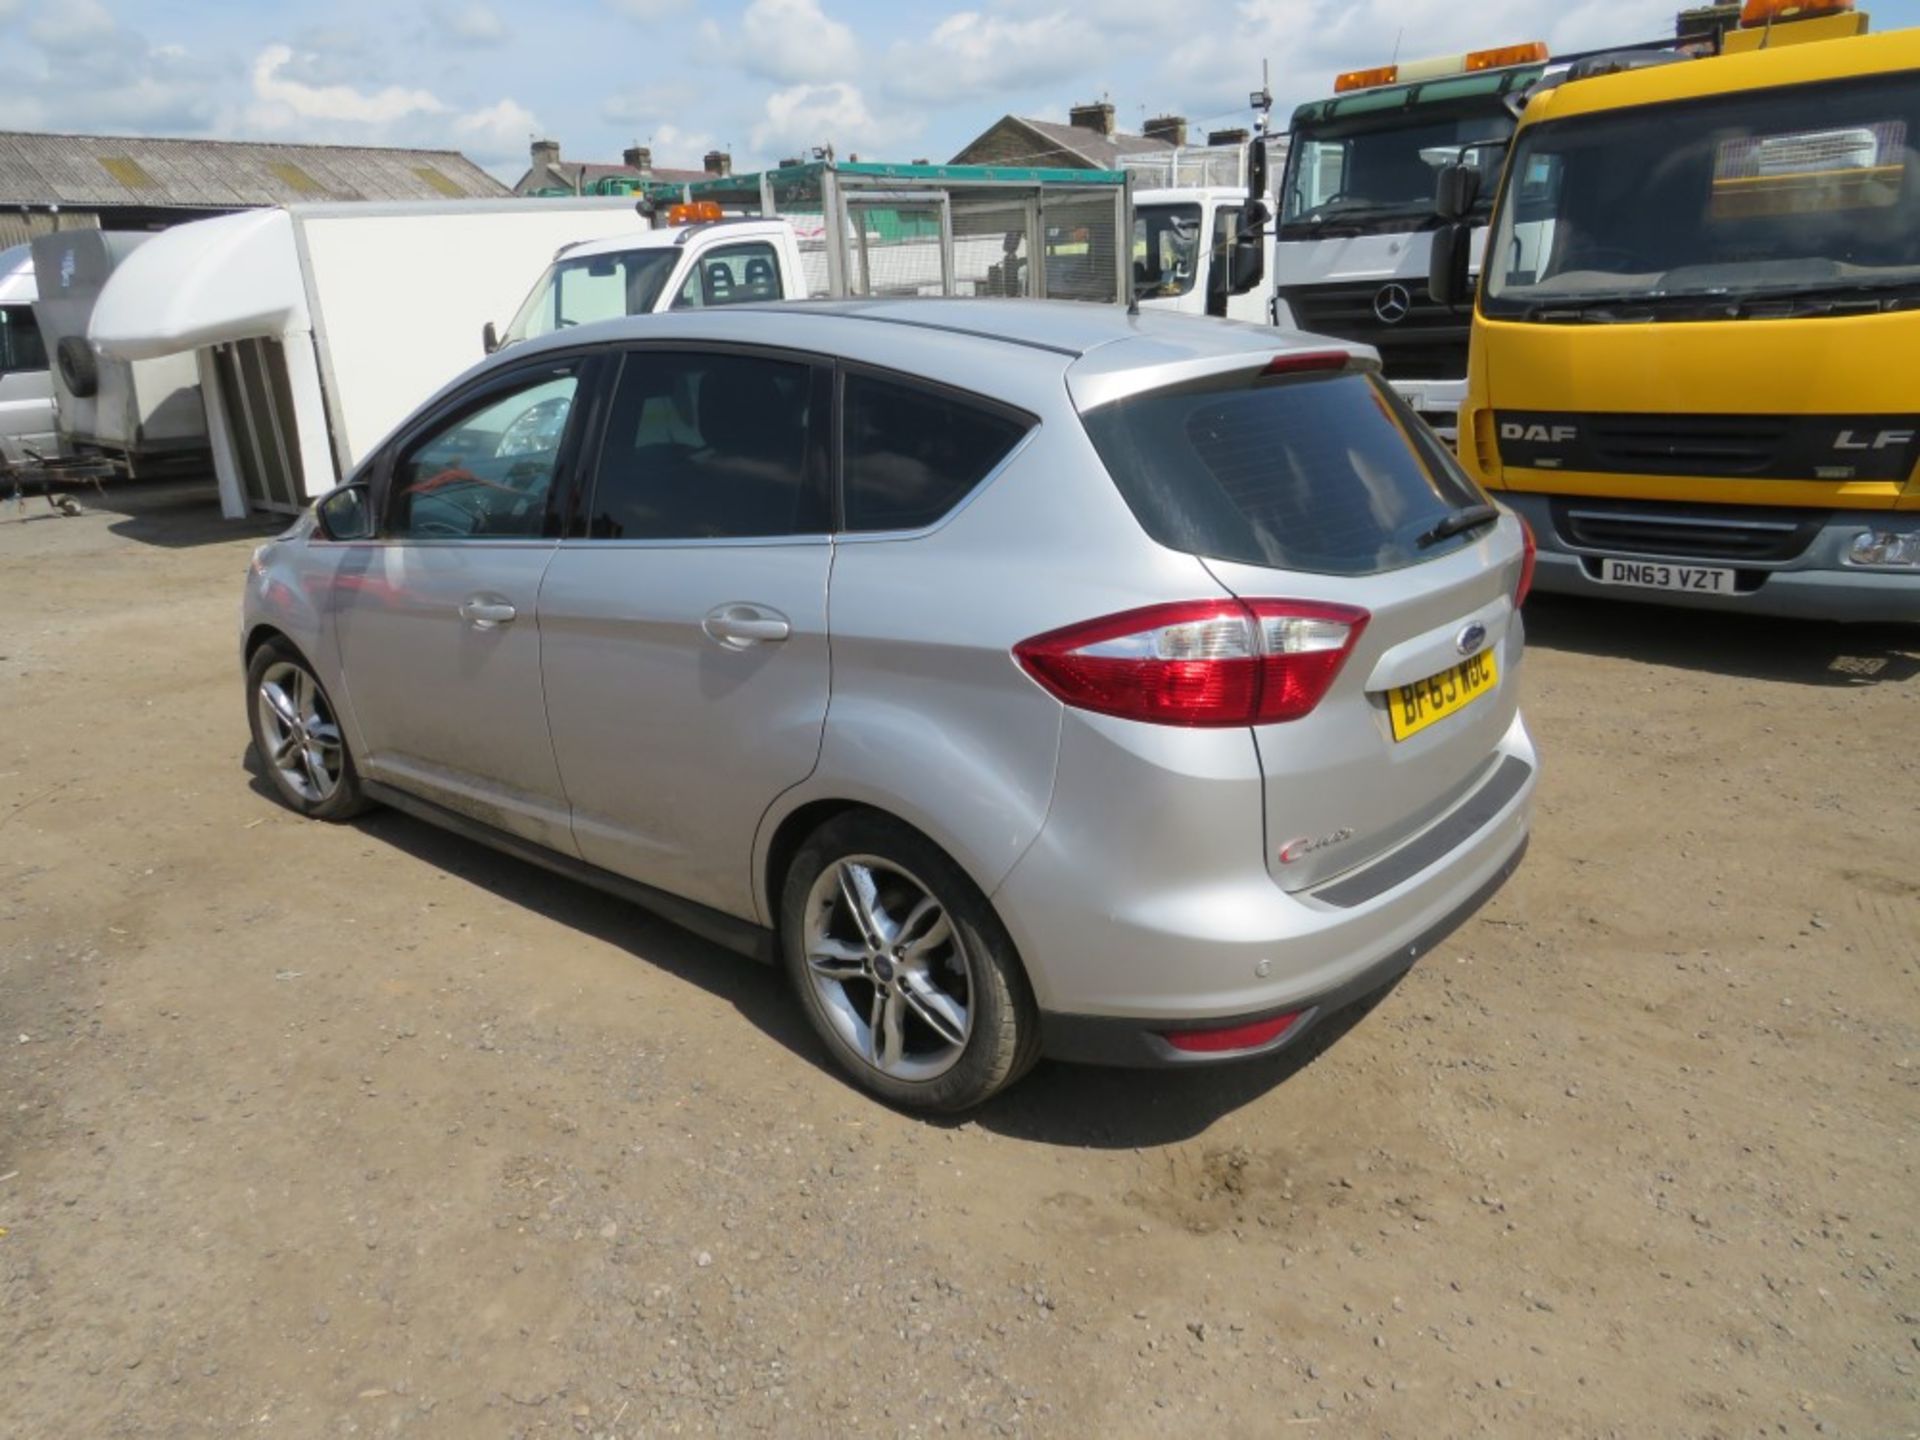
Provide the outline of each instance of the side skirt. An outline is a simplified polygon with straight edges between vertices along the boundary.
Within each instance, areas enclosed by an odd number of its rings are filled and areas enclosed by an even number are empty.
[[[708,941],[765,964],[777,963],[775,939],[772,930],[564,855],[388,785],[363,779],[362,788],[367,797],[408,815],[643,908]]]

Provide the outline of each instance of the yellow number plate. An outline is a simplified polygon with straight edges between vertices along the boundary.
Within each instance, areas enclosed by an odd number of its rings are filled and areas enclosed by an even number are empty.
[[[1389,691],[1388,702],[1395,741],[1402,741],[1461,709],[1495,688],[1498,682],[1497,667],[1493,652],[1488,650],[1425,680]]]

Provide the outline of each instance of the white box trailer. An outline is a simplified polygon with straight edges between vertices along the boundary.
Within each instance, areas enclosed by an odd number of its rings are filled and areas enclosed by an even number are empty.
[[[111,274],[128,255],[152,238],[152,233],[73,229],[36,237],[31,246],[38,294],[34,310],[51,365],[57,428],[62,451],[71,456],[104,458],[129,475],[186,469],[204,473],[210,451],[197,365],[191,353],[134,361],[99,355],[86,340],[94,307]]]
[[[582,198],[294,205],[252,210],[183,225],[158,235],[122,260],[95,303],[88,338],[102,355],[137,361],[190,353],[197,365],[223,514],[237,518],[251,509],[292,513],[336,485],[413,407],[481,357],[485,322],[511,311],[562,245],[633,229],[636,217],[628,198]]]

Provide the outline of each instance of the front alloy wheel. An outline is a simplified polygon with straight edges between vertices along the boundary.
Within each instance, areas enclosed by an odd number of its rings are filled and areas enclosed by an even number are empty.
[[[345,757],[339,729],[319,685],[304,668],[285,660],[268,665],[255,692],[264,757],[283,786],[310,804],[320,805],[337,793]]]
[[[345,820],[367,808],[354,763],[329,696],[307,663],[284,642],[272,639],[255,651],[248,664],[248,715],[254,745],[271,786],[282,801],[304,816],[330,820]]]

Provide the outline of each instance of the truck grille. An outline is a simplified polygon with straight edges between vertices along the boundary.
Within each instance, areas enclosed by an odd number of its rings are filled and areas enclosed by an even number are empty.
[[[1744,563],[1780,563],[1794,560],[1808,548],[1828,517],[1823,511],[1680,505],[1645,502],[1570,498],[1554,500],[1551,508],[1555,531],[1564,544],[1580,549],[1667,558]]]
[[[1764,474],[1773,466],[1790,432],[1787,420],[1762,416],[1616,415],[1596,414],[1589,418],[1592,448],[1601,468],[1609,472],[1728,477]]]
[[[1388,379],[1419,380],[1465,379],[1471,315],[1464,311],[1456,314],[1429,300],[1424,282],[1370,281],[1283,289],[1280,293],[1301,329],[1374,346],[1381,354],[1384,374]],[[1397,284],[1405,292],[1409,308],[1404,318],[1393,324],[1384,323],[1376,307],[1384,288]]]

